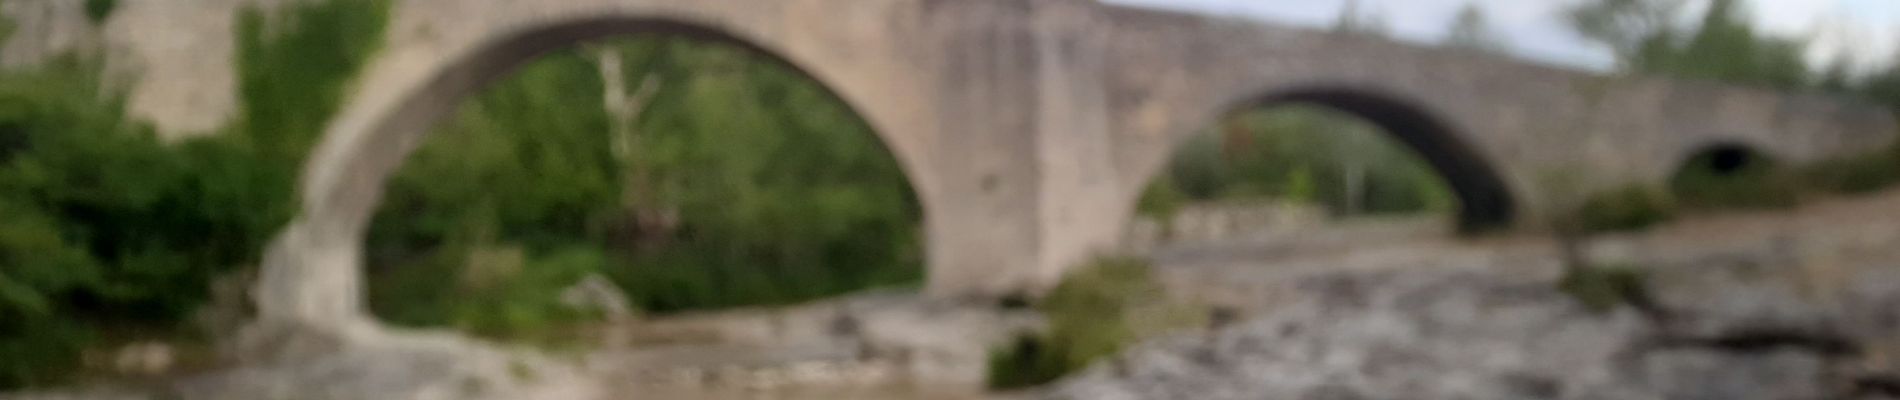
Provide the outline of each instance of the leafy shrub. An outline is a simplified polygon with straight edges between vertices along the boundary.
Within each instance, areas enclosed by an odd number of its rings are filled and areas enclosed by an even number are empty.
[[[1185,306],[1168,302],[1159,284],[1155,282],[1145,261],[1125,258],[1100,260],[1070,275],[1037,306],[1050,322],[1048,332],[1020,336],[1006,347],[993,350],[989,358],[988,386],[998,389],[1022,388],[1048,383],[1119,352],[1125,347],[1140,339],[1200,323],[1206,314]]]
[[[90,343],[92,325],[101,321],[165,325],[177,320],[205,297],[203,281],[230,264],[199,243],[167,233],[188,234],[205,210],[190,206],[179,209],[184,172],[180,162],[152,137],[148,129],[125,121],[115,100],[99,95],[96,63],[69,56],[39,70],[8,73],[0,78],[0,194],[0,278],[0,388],[55,382],[77,365],[77,352]]]
[[[1562,278],[1559,283],[1560,290],[1576,299],[1587,308],[1594,312],[1607,312],[1621,305],[1639,301],[1644,296],[1646,276],[1641,268],[1627,265],[1586,265],[1572,267]]]
[[[336,101],[360,56],[339,62],[292,47],[320,45],[338,48],[363,48],[380,35],[381,11],[351,8],[381,5],[376,0],[343,0],[293,6],[271,37],[240,37],[244,121],[229,133],[169,145],[159,141],[149,127],[127,120],[119,96],[100,87],[99,63],[83,56],[68,56],[36,69],[0,74],[0,219],[7,223],[0,227],[0,389],[57,382],[78,368],[78,354],[111,329],[171,335],[186,334],[185,317],[205,302],[212,279],[257,259],[265,241],[291,216],[297,163],[310,141],[278,138],[313,138]],[[261,35],[262,14],[251,10],[240,21],[247,35]],[[102,20],[115,2],[90,0],[86,6],[95,20]]]
[[[1848,194],[1858,194],[1871,192],[1883,189],[1900,182],[1900,144],[1888,150],[1821,161],[1803,167],[1801,172],[1805,186],[1814,190]]]
[[[14,199],[0,198],[0,230],[0,389],[55,381],[76,366],[79,347],[89,340],[88,333],[61,313],[61,298],[91,285],[101,273],[98,263],[78,245],[63,238],[60,229],[44,212]]]
[[[1588,197],[1577,212],[1577,223],[1582,230],[1589,232],[1605,232],[1641,230],[1672,219],[1674,211],[1674,204],[1667,194],[1644,185],[1633,185]]]
[[[84,10],[87,17],[93,24],[101,24],[105,22],[116,8],[118,4],[118,0],[86,0],[84,4]]]
[[[1046,336],[1031,334],[1022,334],[1017,336],[1006,347],[990,350],[987,363],[988,367],[987,386],[993,389],[1015,389],[1031,387],[1054,381],[1080,368],[1069,366],[1062,349],[1048,348],[1054,341]]]
[[[1187,200],[1186,196],[1177,188],[1169,182],[1168,178],[1164,176],[1156,183],[1148,186],[1137,201],[1137,215],[1155,218],[1166,222],[1177,213]]]
[[[457,246],[386,272],[381,284],[372,286],[371,301],[376,313],[393,323],[420,326],[450,326],[488,338],[537,342],[547,339],[561,327],[595,318],[588,310],[578,310],[559,302],[560,293],[585,277],[605,268],[609,260],[598,248],[576,247],[543,254],[526,254],[520,247],[487,245],[483,246]]]
[[[148,128],[122,120],[120,107],[114,100],[94,98],[100,92],[87,87],[97,80],[89,64],[63,60],[64,65],[0,79],[0,126],[9,148],[0,163],[0,209],[7,224],[0,236],[0,309],[0,320],[13,321],[0,330],[0,347],[20,351],[0,358],[0,370],[13,371],[0,380],[0,387],[45,383],[65,373],[98,326],[149,325],[160,331],[171,330],[209,297],[207,281],[253,259],[274,221],[284,219],[248,200],[259,190],[287,186],[254,184],[262,170],[244,168],[258,159],[233,156],[213,139],[175,149],[158,142]]]

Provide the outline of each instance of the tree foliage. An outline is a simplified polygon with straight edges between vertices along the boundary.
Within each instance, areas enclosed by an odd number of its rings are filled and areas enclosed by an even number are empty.
[[[58,381],[77,366],[77,354],[108,328],[190,333],[185,319],[206,301],[212,278],[256,261],[264,241],[289,218],[296,163],[342,94],[342,87],[380,35],[384,12],[380,0],[338,0],[285,7],[279,17],[248,10],[238,22],[245,34],[239,45],[244,122],[224,134],[169,144],[159,141],[148,126],[126,119],[119,94],[101,86],[100,64],[86,54],[73,55],[37,69],[0,75],[0,217],[8,222],[0,227],[0,388]],[[266,18],[284,24],[270,35],[262,35]],[[338,52],[302,51],[304,46],[325,46]]]
[[[525,247],[531,265],[542,255],[579,247],[605,255],[595,271],[613,278],[639,307],[657,312],[799,301],[878,285],[905,284],[921,279],[917,230],[921,214],[901,170],[870,129],[840,101],[803,75],[736,47],[666,38],[641,37],[557,52],[539,59],[470,101],[424,145],[397,176],[372,229],[373,286],[410,288],[457,283],[400,272],[421,260],[439,260],[486,247]],[[383,291],[372,302],[385,317],[416,324],[460,323],[401,316],[481,315],[459,311],[462,288]],[[615,159],[612,117],[598,94],[613,90],[638,91],[643,84],[656,88],[631,128],[640,143],[625,160]],[[623,57],[621,88],[608,88],[592,49]]]
[[[1389,26],[1383,15],[1375,11],[1362,11],[1359,0],[1348,0],[1333,25],[1334,32],[1352,35],[1375,36],[1386,36],[1389,31]]]
[[[1857,80],[1852,70],[1853,56],[1843,53],[1820,69],[1810,68],[1804,57],[1807,43],[1801,38],[1779,37],[1765,33],[1744,15],[1747,4],[1744,0],[1713,0],[1694,25],[1679,23],[1683,0],[1590,0],[1574,6],[1569,13],[1572,27],[1585,36],[1614,49],[1620,66],[1627,72],[1757,86],[1790,91],[1815,91],[1864,97],[1900,108],[1900,63],[1893,63],[1886,69]],[[1712,174],[1705,168],[1697,168],[1707,160],[1691,159],[1672,181],[1676,193],[1689,206],[1725,205],[1778,206],[1792,204],[1801,191],[1856,193],[1880,189],[1900,179],[1900,151],[1879,150],[1793,167],[1791,171],[1771,170],[1764,164],[1738,174]],[[1900,150],[1900,142],[1890,147]]]
[[[1444,45],[1453,48],[1488,53],[1503,54],[1509,52],[1508,44],[1502,41],[1490,25],[1489,19],[1482,9],[1477,7],[1475,3],[1471,3],[1462,8],[1453,21],[1444,40]]]
[[[1675,30],[1675,20],[1685,3],[1683,0],[1594,0],[1581,3],[1568,10],[1565,15],[1571,26],[1581,35],[1610,49],[1622,65],[1628,68],[1649,49],[1667,42]]]
[[[1221,134],[1210,132],[1197,134],[1180,147],[1164,174],[1147,193],[1143,203],[1159,203],[1162,197],[1177,197],[1190,203],[1229,199],[1270,198],[1321,205],[1338,215],[1384,214],[1450,211],[1457,203],[1436,171],[1407,146],[1369,123],[1326,109],[1309,106],[1290,106],[1242,113],[1224,122]]]
[[[1746,3],[1741,0],[1712,0],[1696,26],[1685,27],[1677,23],[1684,2],[1677,0],[1595,0],[1577,5],[1569,11],[1571,26],[1581,34],[1612,49],[1619,63],[1626,71],[1684,78],[1761,86],[1785,90],[1801,89],[1818,80],[1808,68],[1804,58],[1807,44],[1803,39],[1779,37],[1763,33],[1743,13]]]

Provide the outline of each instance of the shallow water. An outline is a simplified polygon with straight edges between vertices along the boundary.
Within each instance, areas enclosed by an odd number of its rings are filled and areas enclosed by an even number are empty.
[[[987,399],[984,395],[964,388],[939,387],[904,384],[880,384],[876,385],[808,385],[781,387],[765,389],[671,386],[663,387],[629,388],[610,394],[609,398],[616,399],[724,400],[978,400]]]

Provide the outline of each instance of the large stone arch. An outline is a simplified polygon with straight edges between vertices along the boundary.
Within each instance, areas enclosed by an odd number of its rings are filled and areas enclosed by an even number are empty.
[[[1340,85],[1314,84],[1266,90],[1257,95],[1241,97],[1202,116],[1201,127],[1169,133],[1175,144],[1168,153],[1202,129],[1215,124],[1224,116],[1248,110],[1295,105],[1315,106],[1358,118],[1379,128],[1385,135],[1412,150],[1428,163],[1450,188],[1461,204],[1455,219],[1459,231],[1469,233],[1509,227],[1514,223],[1517,213],[1517,202],[1493,161],[1475,150],[1457,126],[1439,116],[1422,101],[1375,88]],[[1163,173],[1167,162],[1166,157],[1161,162],[1146,164],[1141,174],[1148,182]]]
[[[600,7],[537,8],[532,13],[510,14],[505,3],[537,5],[541,2],[494,2],[470,0],[471,6],[505,4],[489,14],[502,20],[459,36],[400,13],[392,25],[390,46],[367,69],[306,163],[300,188],[301,212],[267,249],[256,291],[259,319],[266,325],[287,324],[313,330],[352,332],[376,327],[363,305],[362,248],[367,226],[381,200],[386,182],[429,133],[431,126],[455,110],[460,101],[541,54],[605,37],[641,34],[677,35],[736,45],[783,64],[817,81],[868,123],[900,165],[928,215],[932,177],[916,172],[923,167],[920,136],[896,136],[888,132],[912,132],[917,118],[902,100],[870,102],[878,90],[906,89],[887,80],[894,75],[877,70],[865,75],[865,63],[825,61],[828,52],[846,50],[823,47],[826,34],[771,24],[736,24],[717,3],[701,9],[674,2],[602,2]]]

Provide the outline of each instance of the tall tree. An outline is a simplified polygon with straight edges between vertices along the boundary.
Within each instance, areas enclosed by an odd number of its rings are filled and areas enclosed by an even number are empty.
[[[1868,76],[1862,84],[1861,91],[1867,96],[1888,105],[1895,106],[1900,106],[1900,56],[1890,61],[1887,68],[1883,70]]]
[[[1489,53],[1508,53],[1508,44],[1501,41],[1491,27],[1486,13],[1474,3],[1467,3],[1454,19],[1444,39],[1444,45],[1449,47]]]
[[[1821,90],[1832,93],[1846,93],[1854,88],[1852,69],[1856,61],[1852,54],[1847,52],[1841,52],[1827,65],[1826,69],[1820,72],[1816,79],[1816,84]]]
[[[1700,25],[1684,43],[1670,51],[1654,51],[1639,63],[1638,68],[1646,71],[1680,77],[1765,86],[1783,89],[1794,89],[1804,86],[1808,73],[1804,57],[1806,42],[1801,40],[1773,37],[1760,33],[1742,12],[1744,5],[1740,0],[1713,0],[1703,17]]]
[[[1759,31],[1743,12],[1746,3],[1740,0],[1711,0],[1697,27],[1686,29],[1671,24],[1681,0],[1593,0],[1570,10],[1571,24],[1582,34],[1616,49],[1619,66],[1625,71],[1789,89],[1801,88],[1808,83],[1809,73],[1804,56],[1807,44],[1805,40],[1769,36]]]

